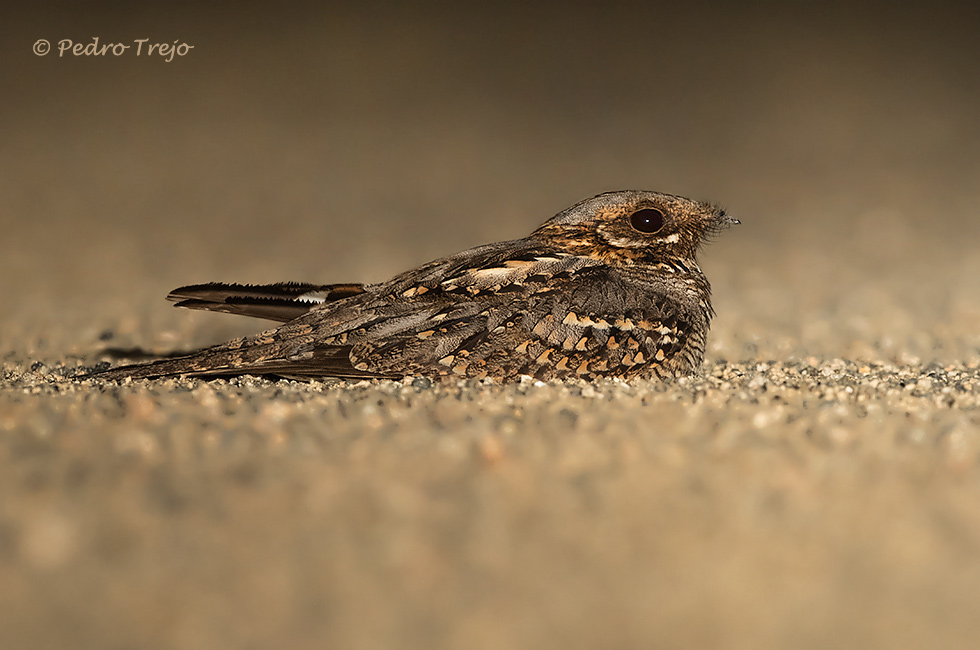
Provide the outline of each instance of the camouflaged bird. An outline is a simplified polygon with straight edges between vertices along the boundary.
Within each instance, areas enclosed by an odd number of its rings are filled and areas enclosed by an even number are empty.
[[[541,379],[617,377],[666,378],[690,374],[700,367],[712,312],[709,284],[695,258],[705,238],[739,222],[717,207],[676,196],[648,191],[622,191],[600,194],[560,212],[526,238],[481,246],[419,266],[382,283],[318,285],[291,283],[257,286],[215,283],[177,288],[167,297],[181,307],[231,313],[284,322],[280,327],[181,357],[108,370],[96,375],[108,379],[172,376],[273,375],[285,377],[400,378],[411,375],[456,378],[471,377],[510,381],[526,375]]]

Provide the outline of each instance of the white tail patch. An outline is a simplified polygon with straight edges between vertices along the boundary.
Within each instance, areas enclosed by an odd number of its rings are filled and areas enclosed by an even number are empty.
[[[327,292],[323,291],[310,291],[296,297],[294,300],[301,302],[305,302],[317,304],[325,303]]]

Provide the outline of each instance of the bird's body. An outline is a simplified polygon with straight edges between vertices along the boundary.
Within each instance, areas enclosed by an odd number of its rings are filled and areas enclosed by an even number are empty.
[[[669,377],[690,374],[700,366],[711,315],[710,287],[694,258],[705,237],[737,222],[717,207],[657,192],[626,191],[601,194],[559,213],[526,238],[482,246],[425,264],[379,284],[308,285],[286,284],[259,286],[211,284],[182,287],[169,294],[178,306],[241,314],[284,322],[280,327],[177,358],[111,369],[97,376],[114,379],[188,375],[273,375],[291,377],[399,378],[414,375],[455,378],[484,376],[505,382],[526,375],[542,379],[617,377]]]

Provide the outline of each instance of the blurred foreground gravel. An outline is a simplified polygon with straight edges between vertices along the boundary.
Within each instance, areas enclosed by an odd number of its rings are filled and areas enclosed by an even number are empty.
[[[660,647],[918,647],[968,647],[978,631],[975,595],[980,578],[978,492],[980,488],[980,370],[978,364],[919,367],[812,360],[808,363],[708,364],[704,376],[674,383],[525,384],[433,384],[428,380],[302,383],[254,378],[112,383],[66,379],[42,364],[5,366],[0,397],[0,581],[1,636],[48,647],[387,647],[550,648],[639,647],[656,638]]]

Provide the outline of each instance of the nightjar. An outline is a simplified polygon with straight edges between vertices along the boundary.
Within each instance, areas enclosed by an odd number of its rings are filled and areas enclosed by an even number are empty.
[[[244,315],[281,322],[277,328],[180,357],[105,370],[94,375],[105,379],[146,378],[178,375],[219,376],[251,374],[289,377],[398,378],[415,375],[450,378],[474,377],[508,381],[527,376],[543,379],[615,377],[666,378],[690,374],[700,367],[711,316],[710,287],[695,258],[701,244],[712,235],[738,222],[718,207],[650,190],[601,193],[557,214],[524,239],[481,246],[419,266],[381,283],[320,285],[289,283],[257,286],[214,283],[177,288],[168,297],[176,306]]]

